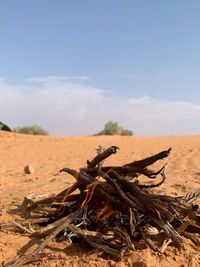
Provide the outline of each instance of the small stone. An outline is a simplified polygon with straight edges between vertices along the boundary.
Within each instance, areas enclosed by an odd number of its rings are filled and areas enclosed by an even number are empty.
[[[57,180],[54,178],[49,181],[51,182],[55,182]]]
[[[36,171],[35,170],[31,165],[28,165],[24,167],[24,172],[27,174],[32,174]]]

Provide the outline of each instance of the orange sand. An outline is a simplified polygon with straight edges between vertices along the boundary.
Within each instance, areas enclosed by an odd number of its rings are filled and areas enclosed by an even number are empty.
[[[115,145],[120,147],[119,152],[108,159],[106,164],[111,164],[120,165],[149,156],[172,147],[173,149],[168,159],[163,162],[156,163],[159,168],[164,162],[168,161],[167,172],[167,180],[161,187],[157,188],[157,192],[164,192],[173,196],[182,195],[189,191],[200,188],[200,136],[168,137],[122,137],[118,136],[72,137],[48,137],[24,135],[0,131],[0,223],[20,218],[18,213],[17,206],[22,202],[25,195],[32,194],[36,194],[57,193],[69,186],[74,180],[73,178],[65,173],[59,173],[59,170],[64,167],[68,167],[77,169],[86,165],[86,160],[94,157],[96,153],[95,148],[100,144],[105,147]],[[159,255],[155,252],[151,251],[142,241],[138,247],[137,251],[128,256],[124,256],[120,262],[116,262],[109,257],[98,251],[89,249],[79,245],[72,245],[71,247],[67,241],[59,242],[54,241],[49,243],[42,253],[42,260],[29,265],[30,266],[118,266],[150,267],[159,266],[165,267],[172,266],[200,266],[200,250],[195,247],[191,241],[183,238],[185,242],[184,246],[180,249],[172,245],[168,247],[164,255]],[[27,249],[25,246],[30,239],[26,234],[23,235],[6,230],[0,231],[0,264],[3,266],[12,259],[14,258],[19,250],[22,252]],[[31,164],[35,169],[35,174],[24,174],[24,167],[28,164]],[[37,248],[35,244],[31,249]]]

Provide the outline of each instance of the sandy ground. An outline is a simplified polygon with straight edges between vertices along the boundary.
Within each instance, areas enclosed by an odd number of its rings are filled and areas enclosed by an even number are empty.
[[[157,191],[166,193],[173,196],[182,195],[189,191],[200,188],[200,136],[190,136],[178,137],[174,136],[166,137],[122,137],[118,136],[80,137],[47,137],[24,135],[0,131],[0,223],[21,218],[18,207],[22,202],[25,195],[32,194],[46,194],[57,193],[69,186],[74,180],[65,173],[59,173],[60,168],[67,167],[78,169],[86,165],[86,160],[94,157],[96,153],[95,148],[100,144],[105,147],[115,145],[120,147],[119,152],[108,159],[106,164],[111,164],[120,165],[149,156],[172,147],[173,149],[168,159],[167,174],[167,180]],[[172,245],[168,247],[164,255],[159,255],[151,250],[143,243],[138,246],[137,251],[117,262],[100,252],[78,245],[69,246],[68,241],[58,242],[54,241],[49,243],[42,253],[42,260],[28,266],[121,266],[147,267],[160,266],[164,267],[171,266],[200,266],[200,250],[196,247],[188,240],[184,239],[185,243],[183,248],[178,248]],[[30,251],[26,246],[30,239],[26,234],[15,233],[5,230],[0,230],[0,264],[3,266],[12,259],[15,258],[18,252]],[[31,164],[35,169],[35,174],[24,174],[24,167],[28,164]],[[165,162],[161,162],[155,167],[159,167]]]

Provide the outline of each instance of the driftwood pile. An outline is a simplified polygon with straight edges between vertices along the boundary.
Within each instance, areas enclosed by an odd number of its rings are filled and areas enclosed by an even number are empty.
[[[183,243],[182,236],[190,239],[196,246],[200,245],[199,235],[200,233],[200,207],[196,204],[200,197],[200,190],[190,193],[183,197],[173,197],[165,195],[161,195],[153,193],[152,189],[162,184],[165,180],[165,175],[166,163],[159,171],[154,171],[148,168],[157,161],[166,158],[170,153],[171,149],[166,150],[150,157],[121,166],[104,166],[104,160],[117,152],[118,147],[112,146],[105,150],[100,147],[97,150],[97,156],[91,161],[87,161],[87,168],[81,168],[78,172],[72,169],[64,168],[60,172],[66,172],[74,177],[76,181],[74,184],[57,195],[40,199],[34,199],[30,196],[26,196],[21,207],[29,219],[33,215],[38,218],[25,220],[18,222],[11,222],[10,226],[15,226],[26,232],[32,237],[36,237],[45,238],[33,253],[22,256],[7,266],[20,266],[31,261],[38,259],[40,251],[54,238],[64,237],[68,239],[72,242],[80,242],[101,250],[114,258],[119,259],[123,255],[135,250],[135,246],[142,238],[150,248],[159,253],[163,253],[169,243],[173,242],[174,245],[179,246]],[[152,180],[160,177],[162,181],[155,183],[140,184],[140,175],[145,176]]]

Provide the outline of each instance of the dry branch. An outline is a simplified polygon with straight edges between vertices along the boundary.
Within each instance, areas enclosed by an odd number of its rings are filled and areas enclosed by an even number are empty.
[[[181,235],[190,239],[194,244],[199,245],[200,241],[195,233],[200,234],[200,212],[197,202],[200,198],[200,190],[190,193],[183,197],[172,197],[164,195],[155,194],[148,189],[157,187],[164,183],[166,176],[166,164],[157,171],[150,170],[146,167],[169,156],[171,148],[144,159],[131,162],[122,166],[102,166],[103,161],[111,155],[116,153],[119,148],[116,146],[112,146],[105,150],[99,147],[97,156],[92,160],[87,162],[87,168],[82,168],[78,171],[64,167],[60,172],[66,172],[74,177],[76,181],[73,185],[56,195],[37,200],[26,197],[21,208],[28,215],[41,213],[41,218],[24,220],[19,222],[13,222],[1,225],[1,229],[8,227],[17,227],[34,237],[46,238],[33,253],[24,256],[7,265],[8,266],[20,266],[36,259],[38,260],[39,253],[46,245],[51,240],[55,237],[62,236],[68,238],[72,243],[74,239],[80,242],[87,242],[91,247],[99,249],[113,257],[119,259],[124,251],[134,250],[133,243],[142,238],[150,248],[163,254],[168,244],[172,242],[176,245],[180,245],[183,241]],[[141,184],[136,180],[131,179],[138,176],[143,175],[154,180],[160,175],[162,181],[150,185]],[[152,235],[156,235],[163,240],[161,247],[152,240]],[[79,193],[73,194],[78,189]]]

